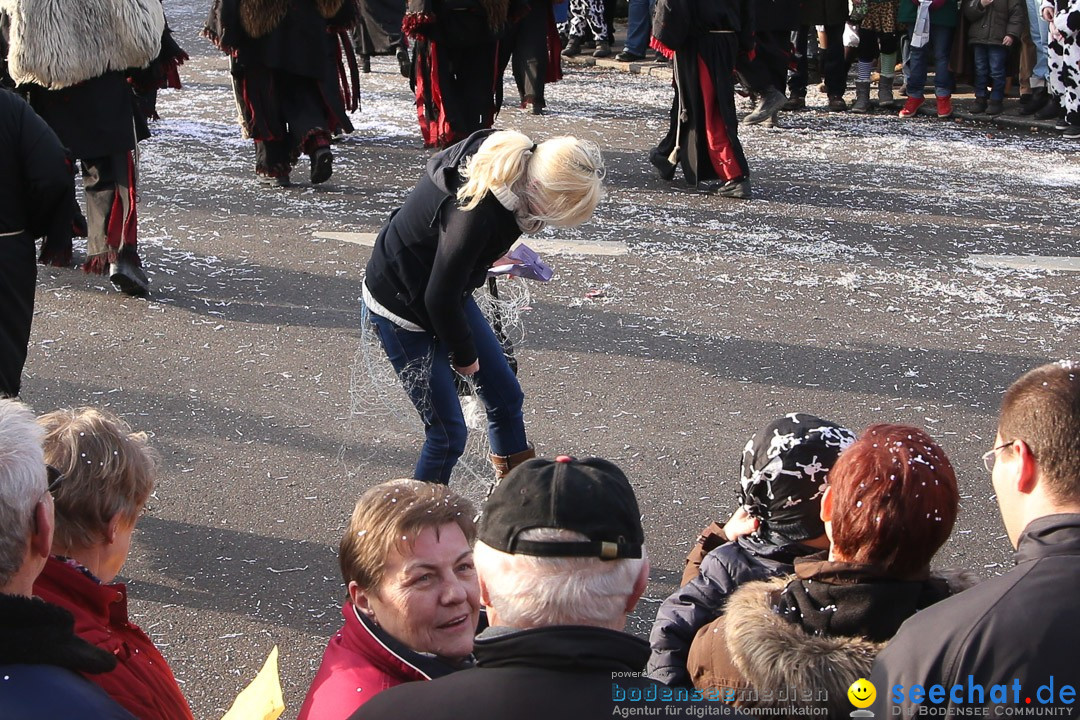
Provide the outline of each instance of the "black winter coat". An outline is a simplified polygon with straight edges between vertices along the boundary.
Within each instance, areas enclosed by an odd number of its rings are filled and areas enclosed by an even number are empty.
[[[70,239],[71,211],[75,206],[73,178],[66,163],[64,150],[54,132],[22,99],[8,90],[0,89],[0,160],[0,306],[3,310],[0,320],[0,396],[18,395],[31,331],[36,278],[35,238],[52,233],[59,237],[66,231]],[[70,254],[70,241],[66,249]]]
[[[401,685],[378,694],[361,707],[349,720],[367,720],[417,718],[428,720],[460,720],[467,717],[488,720],[607,720],[623,709],[642,714],[649,707],[652,717],[702,717],[701,710],[708,710],[707,717],[745,717],[717,702],[675,703],[661,701],[662,694],[673,690],[641,675],[649,651],[644,641],[631,635],[604,628],[579,626],[555,626],[524,630],[494,626],[477,636],[474,651],[478,666],[427,682]],[[685,707],[698,713],[682,712]]]
[[[893,641],[877,656],[871,680],[877,689],[876,717],[892,717],[918,710],[910,701],[910,688],[921,684],[928,694],[934,684],[945,688],[944,703],[936,706],[952,716],[957,708],[992,707],[991,686],[1008,685],[1007,705],[1024,711],[1030,696],[1031,706],[1066,707],[1065,717],[1076,711],[1073,702],[1061,703],[1060,690],[1067,684],[1080,689],[1080,667],[1076,654],[1080,641],[1080,623],[1076,622],[1077,600],[1080,596],[1080,513],[1045,516],[1030,523],[1019,538],[1015,568],[922,611],[903,624]],[[956,703],[949,690],[955,685],[962,686],[962,704]],[[1039,688],[1052,682],[1054,687],[1052,700],[1045,689],[1039,698]],[[969,702],[969,683],[984,687],[982,695],[972,692]],[[1014,701],[1014,680],[1019,682],[1018,702]]]
[[[66,610],[38,599],[0,594],[0,693],[0,716],[7,720],[83,720],[87,718],[98,720],[134,720],[134,716],[110,698],[96,685],[82,677],[78,673],[101,673],[115,668],[116,660],[111,654],[84,641],[74,634],[74,618]]]
[[[797,544],[781,547],[756,543],[746,537],[740,540],[726,543],[710,551],[702,561],[698,576],[668,597],[660,607],[650,635],[651,653],[646,669],[647,676],[667,685],[689,687],[692,683],[687,668],[689,650],[697,630],[722,614],[728,598],[739,586],[747,582],[794,573],[793,563],[796,558],[820,552],[808,546]]]
[[[515,215],[500,204],[491,193],[487,193],[477,207],[465,212],[457,205],[456,192],[462,181],[457,169],[476,151],[492,130],[482,130],[432,157],[421,180],[380,231],[366,270],[365,283],[372,296],[387,310],[432,332],[451,350],[454,366],[467,366],[476,360],[477,354],[463,307],[466,298],[484,283],[487,271],[493,262],[506,253],[521,235]]]
[[[1018,45],[1022,33],[1026,32],[1027,22],[1025,6],[1022,0],[994,0],[987,6],[983,6],[980,0],[963,0],[963,12],[968,21],[967,36],[969,44],[978,44],[1001,45],[1006,35],[1011,36]]]

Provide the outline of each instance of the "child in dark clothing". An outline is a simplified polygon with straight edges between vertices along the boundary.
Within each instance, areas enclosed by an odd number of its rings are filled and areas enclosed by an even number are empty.
[[[728,596],[742,583],[792,573],[795,558],[815,553],[829,546],[820,514],[820,502],[830,470],[841,452],[857,439],[850,430],[812,415],[793,412],[768,424],[748,442],[741,456],[740,508],[720,532],[725,542],[709,551],[700,562],[700,571],[662,603],[649,639],[653,650],[645,672],[654,679],[676,687],[692,685],[686,666],[690,645],[698,629],[722,614]],[[687,567],[694,563],[693,550]],[[703,536],[713,537],[707,529]]]
[[[974,83],[975,101],[970,112],[997,115],[1002,113],[1008,55],[1012,45],[1019,43],[1020,33],[1024,31],[1024,6],[1020,0],[964,0],[963,11],[969,23],[968,35],[974,56]],[[987,97],[988,79],[991,84],[988,102]]]

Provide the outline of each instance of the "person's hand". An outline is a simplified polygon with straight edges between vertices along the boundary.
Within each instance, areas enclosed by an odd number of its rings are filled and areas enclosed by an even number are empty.
[[[1049,7],[1042,9],[1041,14],[1042,19],[1052,24],[1054,17],[1054,9]]]
[[[1006,35],[1003,39],[1002,44],[1007,47],[1012,46],[1014,42],[1012,36]]]
[[[740,537],[754,533],[759,528],[759,520],[750,516],[745,507],[740,507],[731,517],[725,525],[723,529],[728,541],[735,541]]]
[[[980,0],[980,4],[984,7],[986,7],[992,4],[993,0]]]
[[[466,377],[471,376],[479,371],[479,362],[477,358],[474,362],[467,366],[454,366],[455,371],[461,375]]]

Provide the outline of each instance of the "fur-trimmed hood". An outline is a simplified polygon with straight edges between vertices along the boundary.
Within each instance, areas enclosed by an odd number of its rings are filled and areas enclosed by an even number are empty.
[[[735,704],[746,706],[789,708],[827,705],[829,717],[846,717],[852,708],[847,698],[848,687],[860,677],[869,677],[875,657],[886,643],[857,636],[816,634],[797,622],[790,621],[777,612],[777,598],[796,578],[789,576],[747,583],[730,596],[724,616],[700,631],[691,649],[689,669],[698,688],[718,687],[734,695]],[[935,573],[930,581],[941,584],[947,594],[954,594],[974,584],[974,575],[966,572]]]
[[[256,39],[263,37],[276,29],[286,16],[291,5],[294,0],[238,0],[238,14],[243,31],[251,38]],[[302,2],[313,2],[319,13],[324,19],[329,20],[335,16],[343,7],[345,0],[298,0]]]
[[[159,54],[165,22],[161,0],[0,0],[0,8],[11,17],[9,61],[9,73],[17,83],[34,83],[52,89],[72,86],[108,72],[145,67]]]

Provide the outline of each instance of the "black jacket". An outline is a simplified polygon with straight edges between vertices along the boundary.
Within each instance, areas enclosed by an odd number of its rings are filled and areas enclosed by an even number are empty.
[[[690,646],[698,629],[721,615],[728,598],[733,591],[746,582],[794,573],[793,563],[795,558],[818,552],[813,548],[800,544],[781,547],[756,543],[749,537],[726,543],[709,552],[702,561],[698,576],[668,597],[659,609],[649,638],[652,650],[646,670],[649,677],[669,685],[691,687],[691,678],[686,668]]]
[[[968,44],[980,44],[1001,45],[1006,35],[1010,35],[1017,44],[1027,27],[1023,0],[994,0],[987,6],[983,6],[980,0],[963,0],[962,8],[968,22]]]
[[[1029,524],[1019,539],[1015,568],[918,613],[903,625],[895,638],[877,658],[871,680],[877,689],[876,717],[893,717],[893,706],[903,704],[905,712],[912,709],[909,692],[913,684],[921,684],[928,694],[932,685],[944,686],[943,705],[949,708],[996,705],[990,698],[991,685],[1008,685],[1006,705],[1022,709],[1043,704],[1038,690],[1053,681],[1054,705],[1062,706],[1058,693],[1065,684],[1080,689],[1080,665],[1075,654],[1080,646],[1080,624],[1076,620],[1077,600],[1080,596],[1080,513],[1045,516]],[[949,695],[953,685],[962,685],[961,704]],[[969,683],[985,687],[981,701],[977,692],[969,690]],[[1014,702],[1013,681],[1020,681],[1019,702]],[[1073,713],[1076,704],[1067,705]],[[934,705],[924,698],[923,704]]]
[[[487,271],[493,262],[507,252],[521,235],[515,216],[488,192],[477,207],[468,211],[461,210],[454,195],[462,182],[458,170],[464,160],[473,155],[492,130],[482,130],[432,157],[421,180],[380,231],[366,270],[365,282],[371,295],[389,311],[434,333],[451,350],[454,366],[468,366],[477,359],[476,350],[463,309],[464,300],[485,281]]]
[[[700,718],[703,703],[709,705],[707,716],[743,717],[717,702],[669,703],[630,700],[630,696],[658,697],[672,690],[642,675],[641,671],[649,653],[645,641],[625,633],[596,627],[554,626],[527,630],[493,627],[477,636],[475,648],[477,667],[424,683],[412,683],[387,690],[368,701],[349,720],[422,718],[428,720],[475,718],[486,720],[609,720],[619,709],[640,709],[650,705],[675,704],[662,717],[690,717],[679,709],[692,707]]]
[[[0,397],[19,394],[32,323],[36,280],[35,248],[34,239],[44,235],[51,236],[42,249],[43,257],[54,255],[69,259],[71,250],[71,217],[75,204],[73,179],[66,162],[64,150],[56,135],[22,98],[0,87],[0,175],[0,309]]]
[[[74,634],[74,618],[66,610],[38,599],[0,594],[0,683],[0,716],[7,720],[81,720],[87,718],[98,720],[134,720],[133,716],[109,697],[96,685],[81,677],[78,673],[101,673],[115,668],[116,660],[111,654],[84,641]]]

